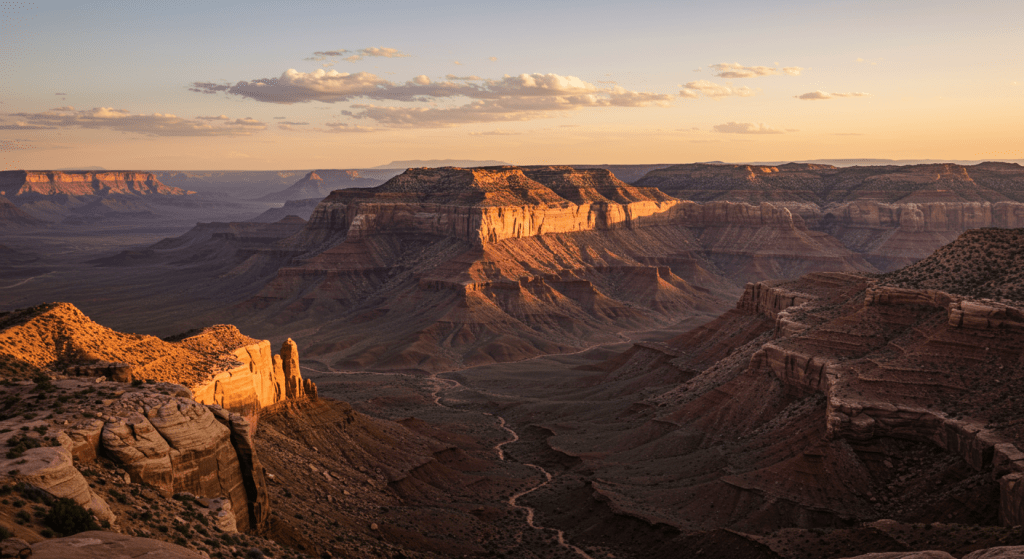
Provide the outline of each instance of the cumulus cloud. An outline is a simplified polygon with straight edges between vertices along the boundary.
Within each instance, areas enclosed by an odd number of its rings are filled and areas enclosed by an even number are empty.
[[[780,134],[784,133],[782,130],[776,129],[763,124],[733,122],[729,122],[725,124],[716,125],[712,128],[717,132],[721,133],[744,134]]]
[[[448,80],[455,81],[481,81],[484,79],[475,75],[467,76],[457,76],[452,74],[448,74],[444,77]]]
[[[825,100],[834,98],[853,97],[867,97],[871,95],[863,92],[839,93],[830,93],[819,90],[806,93],[794,97],[801,100]]]
[[[434,103],[441,99],[465,98],[470,102],[454,107],[399,107],[362,104],[352,106],[359,112],[342,111],[347,116],[374,120],[387,126],[400,127],[422,126],[434,127],[473,122],[491,122],[535,119],[546,111],[563,111],[589,107],[631,107],[664,106],[673,100],[673,95],[632,91],[619,87],[600,87],[576,77],[553,74],[526,74],[486,80],[475,77],[448,76],[444,81],[433,81],[423,74],[401,84],[364,72],[352,74],[321,70],[305,73],[290,69],[280,77],[245,81],[226,87],[215,84],[216,91],[265,102],[285,104],[314,101],[329,103],[345,102],[361,99],[415,103]],[[206,91],[206,83],[195,82],[192,89]]]
[[[324,61],[330,59],[341,57],[344,61],[355,62],[370,57],[397,58],[409,57],[412,55],[398,51],[397,49],[384,47],[371,47],[352,51],[345,49],[325,51],[318,51],[314,52],[312,57],[305,58],[308,61]]]
[[[756,91],[746,86],[734,87],[718,84],[705,80],[690,81],[684,85],[679,94],[682,98],[697,98],[701,95],[712,98],[719,98],[729,96],[738,96],[745,97],[754,95]]]
[[[774,75],[788,75],[795,76],[800,74],[803,68],[799,67],[783,67],[783,68],[767,66],[745,66],[738,63],[719,63],[710,65],[715,76],[728,79],[747,78]]]
[[[226,121],[231,119],[225,115],[219,115],[217,116],[200,116],[196,117],[197,120],[214,121]]]
[[[74,128],[105,129],[159,136],[241,136],[254,134],[266,128],[267,124],[251,118],[238,118],[233,120],[224,116],[187,119],[170,114],[133,114],[128,110],[103,107],[86,110],[76,110],[72,107],[62,107],[38,113],[17,113],[6,115],[18,119],[18,125],[33,126],[37,129],[52,128]],[[221,121],[219,125],[213,125],[210,121]]]

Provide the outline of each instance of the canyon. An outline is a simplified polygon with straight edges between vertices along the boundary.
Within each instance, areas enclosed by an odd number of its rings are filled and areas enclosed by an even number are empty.
[[[91,251],[60,269],[14,234],[0,264],[12,272],[0,321],[3,402],[36,402],[50,414],[39,419],[26,404],[8,404],[3,445],[28,435],[50,445],[30,448],[0,471],[26,470],[1,484],[34,484],[72,498],[128,535],[153,537],[210,554],[237,545],[264,546],[276,555],[380,556],[675,557],[683,550],[711,557],[801,558],[925,552],[941,558],[1015,552],[1024,542],[1024,434],[1017,421],[1024,357],[1024,280],[1020,274],[1020,166],[989,164],[851,168],[811,164],[658,166],[627,184],[606,169],[553,166],[409,169],[377,187],[335,190],[322,199],[297,200],[249,220],[215,220],[136,246]],[[183,543],[137,513],[147,500],[160,499],[175,521],[190,537]],[[41,540],[39,524],[18,524],[0,512],[0,520],[31,541]],[[66,293],[73,304],[16,305]],[[44,463],[60,475],[31,474]]]

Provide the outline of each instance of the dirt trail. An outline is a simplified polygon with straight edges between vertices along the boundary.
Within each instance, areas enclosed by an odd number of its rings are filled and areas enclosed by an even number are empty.
[[[513,508],[526,511],[526,524],[533,529],[554,532],[559,546],[573,552],[583,559],[592,559],[594,558],[578,547],[566,541],[564,531],[535,524],[535,510],[531,507],[516,503],[520,498],[536,491],[549,484],[553,479],[552,474],[539,465],[528,463],[522,464],[537,471],[544,476],[545,480],[533,487],[517,493],[508,498],[507,504]],[[452,379],[444,379],[434,376],[430,377],[435,387],[431,393],[435,404],[448,409],[465,412],[441,403],[441,392],[446,389],[462,387],[461,383]],[[504,461],[508,460],[503,447],[519,440],[518,434],[506,424],[506,420],[500,416],[485,412],[480,412],[484,415],[494,417],[498,420],[500,428],[508,433],[510,438],[493,446],[500,460]]]

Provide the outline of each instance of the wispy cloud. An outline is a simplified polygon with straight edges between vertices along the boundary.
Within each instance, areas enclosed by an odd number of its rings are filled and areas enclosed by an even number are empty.
[[[376,128],[355,125],[347,123],[333,122],[335,123],[329,122],[325,124],[328,128],[325,132],[334,133],[358,133],[373,132],[377,130]]]
[[[762,76],[779,75],[786,75],[795,76],[800,74],[803,68],[794,66],[790,67],[754,66],[745,66],[738,63],[720,63],[709,65],[715,76],[728,79],[750,78]]]
[[[505,136],[518,135],[521,133],[512,131],[504,130],[493,130],[489,131],[477,132],[472,132],[468,135],[475,136]]]
[[[684,98],[697,98],[702,95],[712,98],[719,98],[729,96],[736,96],[745,97],[754,95],[756,91],[746,86],[734,87],[718,84],[705,80],[698,80],[686,83],[682,88],[679,95]]]
[[[383,47],[370,47],[352,51],[345,49],[325,51],[318,51],[314,52],[312,57],[305,58],[308,61],[325,61],[330,59],[339,58],[345,61],[354,62],[370,57],[395,58],[399,58],[410,57],[411,55],[393,48]]]
[[[38,130],[55,129],[55,126],[33,124],[23,121],[19,121],[12,123],[0,123],[0,130]]]
[[[785,131],[770,127],[764,124],[733,122],[729,122],[724,124],[716,125],[712,128],[717,132],[721,133],[742,134],[783,134]]]
[[[854,97],[867,97],[871,95],[863,92],[839,93],[830,93],[819,90],[810,92],[794,97],[801,100],[826,100],[835,98]]]
[[[157,136],[243,136],[250,135],[265,129],[267,124],[251,118],[241,118],[231,119],[225,116],[209,117],[199,117],[195,119],[186,119],[170,114],[133,114],[127,110],[103,107],[86,110],[76,110],[72,107],[62,107],[36,113],[14,113],[7,116],[17,119],[16,124],[11,125],[23,130],[32,125],[35,129],[58,128],[79,128],[115,130]],[[222,121],[217,125],[213,125],[210,121]]]
[[[320,70],[306,73],[290,69],[278,77],[239,82],[232,86],[194,82],[192,89],[203,93],[220,92],[264,102],[284,104],[314,101],[329,103],[345,102],[361,99],[427,104],[443,99],[466,98],[469,102],[457,107],[401,107],[358,104],[341,114],[358,119],[369,119],[389,127],[438,127],[474,122],[492,122],[526,120],[537,118],[547,111],[566,111],[589,107],[632,107],[665,106],[673,100],[673,95],[633,91],[620,87],[600,87],[576,77],[553,74],[523,74],[495,79],[481,79],[475,76],[452,76],[436,83],[423,74],[403,83],[396,83],[366,72],[354,74]]]

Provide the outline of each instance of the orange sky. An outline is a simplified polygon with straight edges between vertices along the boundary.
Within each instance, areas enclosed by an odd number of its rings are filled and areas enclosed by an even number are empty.
[[[762,3],[596,2],[581,11],[578,4],[523,2],[512,5],[483,2],[354,2],[326,8],[320,3],[274,5],[258,10],[228,3],[207,6],[170,2],[152,6],[110,1],[81,6],[77,3],[7,4],[0,32],[0,162],[3,168],[260,169],[359,168],[405,159],[491,159],[519,163],[658,163],[704,161],[766,161],[838,158],[943,159],[1024,159],[1024,66],[1017,23],[1024,18],[1021,2],[908,2]]]

